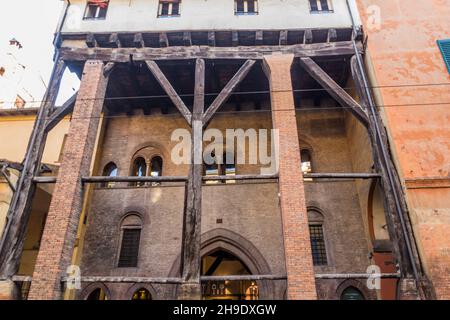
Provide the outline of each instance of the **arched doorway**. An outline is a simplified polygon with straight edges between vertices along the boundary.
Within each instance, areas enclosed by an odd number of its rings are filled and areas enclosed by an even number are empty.
[[[239,280],[227,281],[220,280],[218,281],[207,281],[202,283],[202,292],[204,300],[259,300],[259,288],[256,281],[244,280]],[[234,255],[224,250],[219,249],[202,257],[201,272],[202,276],[230,276],[249,275],[251,274],[250,269],[246,266],[244,262]]]

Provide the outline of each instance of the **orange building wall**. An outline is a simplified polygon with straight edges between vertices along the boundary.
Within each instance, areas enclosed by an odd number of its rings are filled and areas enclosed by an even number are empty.
[[[365,31],[368,36],[368,55],[373,85],[383,87],[376,90],[377,104],[382,105],[381,111],[388,129],[396,161],[405,186],[410,213],[417,242],[426,272],[432,281],[439,299],[450,299],[450,99],[450,77],[437,44],[436,39],[450,39],[450,0],[357,0]],[[377,25],[377,13],[379,13],[379,25]]]

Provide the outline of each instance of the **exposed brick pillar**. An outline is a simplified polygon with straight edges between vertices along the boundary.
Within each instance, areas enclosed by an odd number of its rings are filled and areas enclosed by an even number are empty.
[[[107,80],[103,74],[103,63],[99,61],[86,61],[81,83],[74,109],[63,157],[52,199],[34,272],[29,295],[29,299],[60,299],[62,295],[62,289],[60,281],[71,261],[83,202],[83,197],[81,177],[89,174],[91,162],[107,84]]]
[[[308,222],[303,181],[303,176],[301,170],[300,151],[291,76],[291,68],[294,56],[292,55],[277,54],[264,57],[265,68],[270,84],[273,129],[279,129],[279,185],[285,256],[288,287],[288,299],[317,299],[313,264],[312,261]]]

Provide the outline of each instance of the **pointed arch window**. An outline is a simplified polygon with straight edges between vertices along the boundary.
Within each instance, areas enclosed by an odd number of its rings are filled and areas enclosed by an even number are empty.
[[[152,300],[151,294],[150,294],[149,290],[148,290],[144,288],[141,288],[137,290],[133,293],[132,300]]]
[[[365,298],[361,291],[356,288],[352,286],[348,287],[343,291],[341,295],[340,300],[365,300]]]
[[[96,288],[90,293],[86,299],[87,300],[108,300],[108,297],[103,289],[100,288]]]

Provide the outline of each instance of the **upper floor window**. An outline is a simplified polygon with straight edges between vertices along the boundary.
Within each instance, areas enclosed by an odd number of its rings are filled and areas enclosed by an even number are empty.
[[[246,15],[257,14],[258,12],[258,4],[257,0],[235,0],[235,14],[238,15]]]
[[[311,173],[312,171],[312,161],[311,152],[307,149],[302,149],[301,152],[301,169],[304,174],[307,173]]]
[[[173,17],[180,16],[180,4],[181,0],[160,0],[159,2],[158,13],[158,17]]]
[[[109,162],[105,167],[103,171],[103,176],[110,177],[116,177],[118,172],[118,169],[114,162]],[[104,182],[106,183],[102,184],[102,187],[109,188],[113,187],[114,186],[114,182]]]
[[[109,4],[109,0],[89,0],[87,3],[86,11],[84,17],[86,19],[102,19],[106,18],[106,16]]]
[[[310,0],[310,9],[312,13],[329,12],[333,12],[332,4],[331,0]]]
[[[132,169],[131,174],[131,176],[141,177],[145,177],[147,174],[147,165],[145,159],[141,157],[139,157],[134,160]],[[136,183],[130,183],[130,185],[134,185],[141,186],[145,184],[143,182],[140,182]]]
[[[162,176],[163,162],[162,158],[160,156],[156,156],[152,158],[150,162],[150,175],[153,177],[157,177]]]

